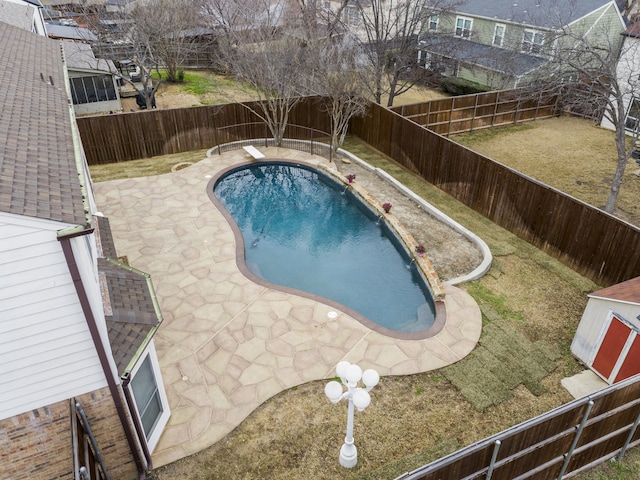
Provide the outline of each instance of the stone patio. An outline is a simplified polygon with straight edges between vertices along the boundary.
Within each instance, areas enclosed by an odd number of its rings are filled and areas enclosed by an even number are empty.
[[[236,245],[230,226],[208,197],[207,188],[212,176],[222,169],[248,161],[242,149],[220,155],[213,155],[190,167],[160,176],[110,181],[94,185],[97,207],[109,218],[118,253],[127,256],[133,266],[151,274],[164,319],[155,337],[155,341],[172,415],[153,455],[154,466],[158,467],[199,451],[222,439],[263,402],[281,391],[302,383],[332,377],[335,364],[344,359],[357,363],[363,368],[375,368],[382,375],[412,374],[444,367],[466,356],[476,345],[481,333],[481,312],[471,297],[458,288],[445,285],[447,318],[445,326],[436,336],[422,340],[398,340],[370,330],[354,318],[328,305],[253,283],[241,274],[236,262]],[[259,148],[269,158],[288,159],[316,165],[327,160],[303,152],[274,148]]]

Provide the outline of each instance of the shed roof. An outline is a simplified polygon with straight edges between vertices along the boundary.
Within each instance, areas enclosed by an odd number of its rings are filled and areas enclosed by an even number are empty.
[[[0,22],[0,86],[0,179],[0,211],[32,217],[53,220],[76,225],[85,225],[87,221],[75,153],[71,119],[72,111],[68,100],[62,52],[60,43],[28,31]]]
[[[454,8],[458,13],[471,15],[552,29],[567,25],[597,9],[612,2],[612,0],[494,0],[490,1],[464,0],[461,4]]]
[[[599,298],[631,303],[636,303],[640,304],[640,276],[615,285],[614,285],[592,293],[587,296],[591,297]]]

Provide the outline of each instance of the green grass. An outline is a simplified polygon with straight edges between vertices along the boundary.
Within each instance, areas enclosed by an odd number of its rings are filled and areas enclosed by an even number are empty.
[[[203,70],[184,70],[184,81],[177,83],[183,92],[201,96],[221,91],[225,89],[233,89],[242,88],[241,84],[235,81],[233,78],[221,75],[217,75],[209,71]],[[152,71],[152,78],[157,79],[161,78],[166,81],[167,77],[165,70],[160,69],[160,76],[157,70]]]
[[[198,150],[176,154],[160,156],[144,159],[108,164],[90,166],[90,172],[92,180],[96,183],[111,180],[163,174],[171,172],[171,168],[175,165],[185,162],[195,163],[205,158],[207,150]]]

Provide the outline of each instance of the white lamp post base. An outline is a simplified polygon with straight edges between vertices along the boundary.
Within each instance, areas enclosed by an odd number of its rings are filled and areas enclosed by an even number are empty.
[[[357,462],[357,448],[353,443],[349,444],[345,442],[340,449],[339,462],[343,467],[348,468],[352,468],[356,466]]]

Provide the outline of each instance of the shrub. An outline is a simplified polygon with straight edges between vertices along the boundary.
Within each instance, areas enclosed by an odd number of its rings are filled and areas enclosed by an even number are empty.
[[[440,80],[440,86],[443,91],[454,96],[479,93],[489,91],[490,88],[481,84],[460,78],[452,77],[445,77]]]

